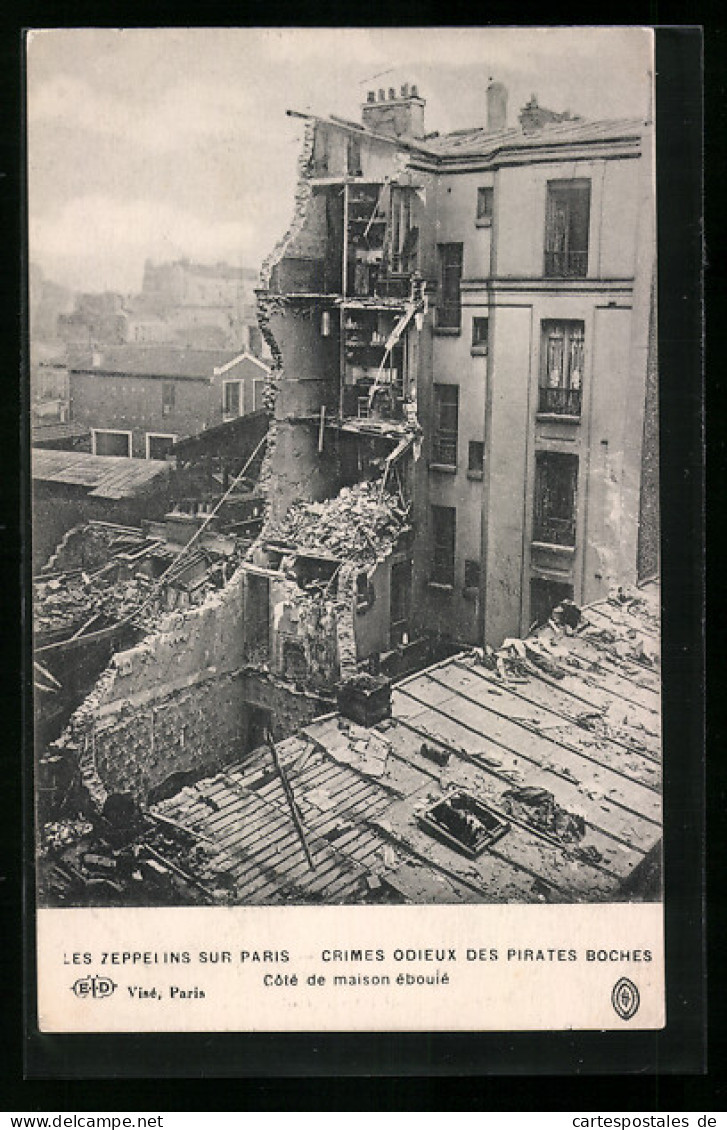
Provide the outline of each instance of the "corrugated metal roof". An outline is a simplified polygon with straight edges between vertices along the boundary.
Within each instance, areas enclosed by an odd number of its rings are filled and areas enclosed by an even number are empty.
[[[99,456],[78,452],[46,450],[37,448],[32,450],[32,476],[35,481],[49,482],[87,487],[90,496],[112,499],[131,497],[154,481],[170,473],[168,465],[160,461],[110,456]]]
[[[158,811],[216,842],[239,903],[363,902],[378,883],[398,900],[417,903],[575,901],[618,900],[639,866],[657,850],[661,835],[660,681],[658,663],[658,605],[655,593],[639,592],[639,600],[616,598],[587,607],[576,631],[551,625],[526,641],[508,641],[498,653],[464,652],[401,681],[393,690],[393,717],[368,731],[334,713],[318,719],[277,747],[300,811],[316,870],[308,865],[268,750],[260,749],[242,761],[158,804]],[[510,825],[505,834],[475,859],[432,837],[419,822],[426,810],[455,791],[465,791]],[[449,755],[444,768],[423,747]]]
[[[180,379],[210,379],[215,369],[228,364],[240,355],[240,350],[206,350],[177,348],[167,345],[125,345],[107,347],[94,351],[89,349],[69,350],[68,367],[71,371],[89,371],[101,374],[116,373],[137,376],[166,377]]]

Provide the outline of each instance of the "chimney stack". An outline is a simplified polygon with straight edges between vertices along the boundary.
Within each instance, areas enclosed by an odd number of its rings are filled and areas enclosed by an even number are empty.
[[[502,131],[506,128],[507,120],[507,110],[508,92],[504,84],[490,80],[487,90],[487,131],[492,132]]]
[[[403,138],[424,138],[424,116],[425,100],[419,96],[416,84],[403,83],[398,96],[395,87],[388,88],[388,93],[379,87],[377,100],[373,91],[367,92],[367,99],[362,106],[362,124],[375,132]]]

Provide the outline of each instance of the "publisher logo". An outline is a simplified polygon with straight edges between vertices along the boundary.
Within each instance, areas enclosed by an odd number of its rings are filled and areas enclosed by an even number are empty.
[[[77,997],[83,999],[93,998],[96,999],[107,997],[112,995],[117,986],[110,978],[99,976],[88,976],[79,979],[70,987]]]
[[[612,1002],[614,1009],[621,1019],[630,1020],[636,1013],[640,1004],[640,994],[635,984],[627,978],[621,977],[616,983],[612,991]]]

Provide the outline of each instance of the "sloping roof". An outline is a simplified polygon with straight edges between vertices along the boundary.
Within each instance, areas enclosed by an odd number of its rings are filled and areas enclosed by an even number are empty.
[[[77,422],[59,422],[55,421],[50,423],[33,424],[31,432],[32,446],[40,445],[44,443],[83,438],[90,436],[90,428]]]
[[[143,490],[155,480],[169,474],[169,466],[162,461],[110,456],[99,456],[78,452],[46,450],[35,448],[32,453],[32,478],[36,481],[86,487],[90,496],[117,500],[130,497]]]
[[[520,126],[492,132],[483,127],[473,127],[439,135],[431,134],[421,138],[395,137],[378,132],[357,123],[333,116],[321,117],[310,114],[287,111],[294,116],[314,119],[328,125],[349,131],[354,130],[378,141],[386,141],[399,147],[441,161],[457,158],[492,156],[500,151],[527,150],[552,147],[638,139],[644,131],[645,123],[643,119],[612,119],[595,121],[573,118],[545,125],[525,132]]]
[[[216,370],[235,360],[240,354],[240,350],[205,350],[178,348],[164,344],[154,345],[129,345],[105,347],[95,351],[89,349],[69,350],[68,367],[71,371],[95,372],[100,374],[121,373],[126,375],[183,379],[211,379]],[[94,364],[94,351],[98,356],[99,364]]]
[[[269,415],[263,408],[207,429],[195,435],[181,439],[172,447],[172,454],[183,458],[205,454],[230,453],[233,449],[235,455],[244,458],[248,456],[266,433],[269,425]]]
[[[661,834],[660,696],[657,592],[589,605],[576,631],[550,625],[526,641],[508,641],[497,655],[473,651],[460,654],[401,681],[393,690],[393,717],[368,731],[334,713],[321,717],[276,747],[299,809],[316,870],[310,869],[292,822],[282,786],[266,748],[160,803],[156,810],[216,844],[215,868],[227,870],[238,903],[357,902],[370,898],[372,886],[401,901],[419,903],[573,901],[618,900],[637,869],[657,853]],[[473,859],[431,835],[420,823],[425,811],[455,790],[475,797],[510,826],[503,836]],[[441,767],[431,751],[447,756]]]
[[[488,156],[500,150],[512,150],[540,148],[562,145],[584,144],[639,138],[644,130],[644,121],[639,119],[627,119],[596,121],[587,121],[580,119],[569,119],[526,132],[519,127],[493,132],[483,128],[474,128],[425,139],[425,147],[438,157],[445,158],[477,156]]]

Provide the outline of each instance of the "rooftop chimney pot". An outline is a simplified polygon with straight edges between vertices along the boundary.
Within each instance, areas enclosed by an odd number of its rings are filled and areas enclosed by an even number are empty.
[[[416,84],[412,84],[411,89],[411,97],[418,97],[418,88]]]
[[[369,97],[361,103],[363,126],[373,131],[395,137],[421,138],[425,136],[424,116],[425,100],[419,96],[415,85],[403,84],[401,88],[401,95],[397,97],[396,88],[388,88],[388,100],[384,89],[378,88],[378,101]]]
[[[396,93],[395,88],[392,87],[388,89],[389,100],[395,100],[396,96]]]
[[[487,130],[493,132],[500,131],[506,129],[508,92],[504,84],[490,80],[486,93],[487,103]]]
[[[407,98],[409,91],[409,87],[408,83],[404,83],[401,87],[401,98]]]
[[[383,88],[379,88],[378,93],[379,102],[380,101],[384,101],[385,99],[385,91]]]
[[[368,91],[367,94],[367,100],[370,104],[370,102],[375,102],[376,96],[375,91]]]

